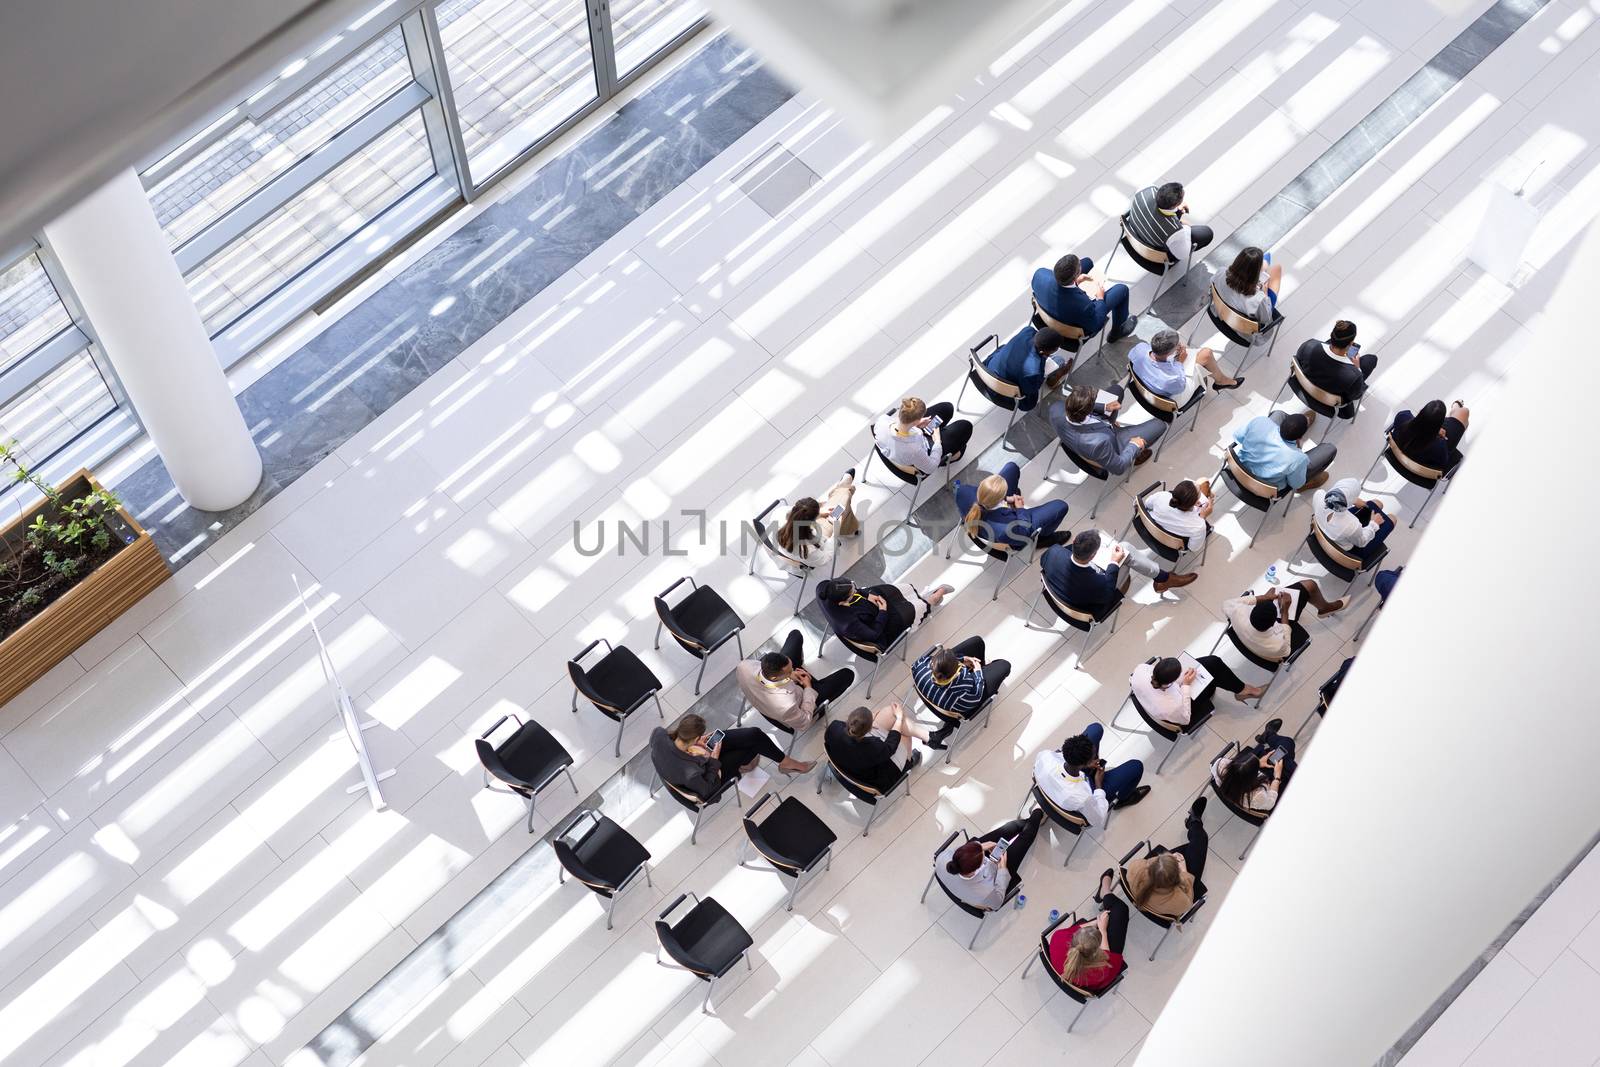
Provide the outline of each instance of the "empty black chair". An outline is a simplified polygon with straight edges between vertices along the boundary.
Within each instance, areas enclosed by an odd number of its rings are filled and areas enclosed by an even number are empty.
[[[1235,445],[1229,444],[1226,450],[1221,467],[1213,480],[1214,486],[1219,482],[1235,495],[1246,507],[1262,512],[1262,518],[1248,543],[1252,546],[1279,501],[1292,501],[1293,490],[1287,487],[1280,489],[1255,477],[1246,469],[1238,458]],[[1290,504],[1286,503],[1284,509],[1286,514]]]
[[[1007,425],[1001,439],[1003,449],[1010,449],[1008,435],[1017,417],[1022,393],[1020,386],[1000,378],[988,369],[978,355],[979,350],[992,343],[994,347],[990,352],[997,351],[999,346],[997,335],[991,334],[969,349],[969,369],[955,405],[958,409],[968,384],[972,385],[992,404],[1010,412]]]
[[[1069,866],[1071,858],[1089,825],[1087,818],[1077,811],[1069,811],[1058,806],[1036,784],[1030,787],[1030,799],[1044,811],[1048,821],[1074,838],[1072,846],[1068,850],[1062,866]]]
[[[1180,930],[1191,921],[1206,901],[1206,889],[1201,880],[1196,878],[1194,884],[1194,901],[1182,916],[1176,918],[1156,912],[1148,911],[1138,905],[1128,884],[1127,864],[1138,854],[1147,858],[1168,850],[1160,846],[1152,846],[1148,839],[1137,844],[1121,858],[1119,866],[1119,881],[1123,896],[1133,909],[1164,931],[1148,957],[1151,962],[1174,927]]]
[[[483,769],[484,787],[490,787],[490,776],[503,783],[512,791],[526,800],[528,808],[528,833],[533,831],[534,810],[537,795],[550,785],[559,774],[565,773],[576,794],[577,786],[570,773],[573,758],[564,746],[536,721],[524,722],[514,714],[501,717],[475,740],[475,747]],[[509,719],[517,722],[517,728],[501,745],[495,746],[488,738]]]
[[[1387,543],[1380,544],[1371,556],[1364,559],[1343,548],[1327,537],[1313,517],[1305,545],[1315,559],[1329,574],[1346,582],[1346,587],[1341,596],[1348,597],[1353,591],[1357,580],[1363,573],[1374,579],[1379,568],[1387,555],[1389,547]]]
[[[1075,669],[1081,669],[1081,665],[1090,655],[1090,644],[1094,631],[1109,621],[1110,627],[1106,640],[1115,633],[1117,617],[1125,597],[1120,591],[1115,599],[1096,612],[1092,612],[1069,605],[1050,589],[1048,581],[1041,578],[1041,590],[1029,610],[1024,624],[1032,628],[1032,619],[1041,598],[1048,603],[1054,613],[1072,629],[1080,630],[1084,635],[1083,646],[1074,662]],[[1065,641],[1069,635],[1064,629],[1061,635]]]
[[[679,967],[689,971],[709,984],[701,1011],[708,1015],[715,981],[725,975],[741,958],[745,959],[748,969],[753,969],[747,956],[754,940],[740,923],[710,896],[702,900],[693,892],[681,894],[659,915],[655,928],[659,944],[656,963],[666,966],[659,957],[663,949]],[[689,898],[695,899],[695,906],[674,924],[667,921],[669,915]]]
[[[1131,689],[1124,703],[1131,703],[1139,717],[1152,732],[1170,742],[1169,750],[1157,765],[1155,773],[1160,774],[1166,763],[1175,751],[1181,738],[1196,734],[1212,716],[1214,709],[1196,715],[1191,707],[1191,722],[1182,725],[1157,718],[1147,710]],[[1113,723],[1121,712],[1120,706],[1117,714],[1113,716]],[[1146,663],[1154,663],[1152,658]]]
[[[1149,513],[1144,502],[1152,493],[1167,489],[1166,482],[1162,480],[1151,484],[1137,494],[1132,515],[1119,540],[1126,540],[1129,532],[1137,533],[1141,542],[1151,551],[1171,566],[1165,568],[1176,573],[1185,569],[1177,564],[1191,551],[1186,537],[1171,532],[1159,525]],[[1204,565],[1213,528],[1207,523],[1206,538],[1199,555],[1196,565]]]
[[[822,863],[825,870],[831,868],[831,850],[837,835],[796,797],[785,797],[763,821],[757,821],[757,814],[777,796],[769,791],[743,816],[746,843],[741,846],[740,866],[745,866],[744,853],[745,846],[753,846],[775,871],[792,882],[785,910],[791,911],[803,877]]]
[[[734,777],[723,778],[714,795],[708,798],[702,798],[688,790],[661,779],[658,772],[656,778],[659,785],[664,785],[673,799],[688,810],[694,813],[694,820],[691,835],[691,844],[696,844],[698,829],[706,810],[719,804],[731,793],[738,807],[743,807],[737,787],[738,778]],[[651,789],[651,795],[655,796],[659,789]]]
[[[653,599],[659,621],[654,648],[659,649],[663,627],[667,629],[680,646],[701,661],[693,693],[699,696],[706,662],[710,655],[730,639],[735,640],[739,655],[743,659],[741,632],[745,624],[720,595],[709,587],[701,587],[689,576],[674,582]],[[669,606],[666,597],[686,581],[692,589],[676,606]]]
[[[1414,528],[1438,491],[1443,489],[1459,466],[1459,461],[1449,469],[1434,468],[1420,463],[1408,456],[1394,443],[1391,430],[1385,434],[1385,446],[1362,480],[1364,485],[1380,464],[1386,463],[1408,483],[1428,491],[1427,497],[1407,527]]]
[[[1055,986],[1081,1006],[1065,1030],[1070,1033],[1090,1002],[1113,993],[1127,972],[1127,962],[1123,960],[1121,968],[1108,986],[1097,992],[1091,992],[1073,984],[1056,971],[1050,960],[1049,942],[1056,930],[1064,925],[1075,925],[1080,921],[1074,911],[1062,915],[1041,933],[1039,947],[1020,977],[1025,980],[1035,963],[1041,961]]]
[[[1235,374],[1242,374],[1254,356],[1257,338],[1270,334],[1265,354],[1269,359],[1285,317],[1274,307],[1271,324],[1263,327],[1255,318],[1240,313],[1223,300],[1217,285],[1213,282],[1204,314],[1229,343],[1244,346],[1245,352]],[[1192,342],[1201,320],[1197,319],[1195,329],[1191,331],[1188,343]],[[1219,362],[1226,349],[1218,355]]]
[[[819,796],[829,774],[852,796],[868,804],[871,810],[861,833],[865,839],[879,810],[880,801],[892,800],[896,790],[903,784],[905,788],[902,795],[909,796],[911,764],[903,768],[898,779],[886,789],[880,790],[853,778],[838,768],[828,757],[824,766],[826,770],[818,772],[816,792]]]
[[[1211,769],[1208,775],[1211,791],[1229,812],[1244,822],[1259,830],[1267,818],[1267,813],[1255,812],[1232,801],[1224,792],[1220,786],[1216,769],[1218,761],[1237,755],[1240,748],[1238,741],[1233,741],[1225,745],[1212,760]],[[1250,840],[1238,856],[1241,861],[1245,858],[1259,836],[1259,832],[1251,835]]]
[[[936,883],[954,905],[962,911],[977,918],[979,923],[968,945],[969,950],[974,948],[988,915],[1003,908],[1012,902],[1022,888],[1022,879],[1020,875],[1012,878],[1003,900],[996,908],[990,909],[971,904],[960,899],[937,878],[937,858],[951,845],[958,835],[968,840],[971,836],[962,828],[950,833],[933,852],[935,868],[918,902],[924,902],[928,892]]]
[[[624,646],[612,647],[609,641],[603,638],[591,642],[573,659],[568,661],[569,675],[575,687],[571,709],[576,714],[579,693],[583,695],[603,714],[618,723],[614,754],[620,756],[620,744],[627,719],[647,701],[653,699],[664,723],[664,713],[659,700],[660,682],[650,669],[630,650]],[[604,644],[607,654],[591,668],[584,668],[581,661],[598,646]]]
[[[577,813],[560,833],[552,839],[552,846],[561,868],[558,877],[563,884],[568,874],[606,901],[607,929],[611,929],[616,900],[642,873],[647,884],[652,885],[648,867],[650,852],[623,828],[599,812],[586,808]]]

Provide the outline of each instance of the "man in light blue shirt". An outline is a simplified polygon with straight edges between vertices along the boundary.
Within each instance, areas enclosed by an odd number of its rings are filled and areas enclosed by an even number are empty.
[[[1251,475],[1280,489],[1291,488],[1302,492],[1316,489],[1328,480],[1328,469],[1336,455],[1335,445],[1320,443],[1307,452],[1302,451],[1298,443],[1309,429],[1315,415],[1290,414],[1275,410],[1267,415],[1253,418],[1235,434],[1236,453],[1240,462]]]
[[[1196,382],[1189,359],[1189,352],[1176,331],[1164,329],[1156,332],[1148,342],[1135,345],[1129,355],[1130,366],[1137,377],[1150,391],[1173,400],[1182,407],[1194,396]],[[1223,372],[1209,348],[1202,348],[1195,354],[1194,363],[1205,370],[1214,383],[1213,388],[1218,391],[1236,388],[1243,383],[1244,378],[1234,378]]]

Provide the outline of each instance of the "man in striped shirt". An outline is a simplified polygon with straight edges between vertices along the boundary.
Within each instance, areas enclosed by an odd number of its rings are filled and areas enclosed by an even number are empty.
[[[985,661],[985,647],[982,637],[973,636],[952,647],[937,646],[920,657],[913,666],[914,687],[926,702],[943,711],[957,714],[964,720],[974,717],[987,700],[996,693],[1009,674],[1011,664],[1004,660]],[[956,729],[956,723],[941,718],[941,726],[929,736],[928,745],[936,750],[945,748],[945,739]]]
[[[1188,223],[1184,220],[1189,211],[1182,184],[1171,181],[1159,187],[1153,186],[1145,187],[1134,194],[1127,215],[1128,231],[1135,239],[1153,248],[1166,248],[1175,262],[1186,264],[1192,252],[1208,246],[1215,236],[1209,226]]]

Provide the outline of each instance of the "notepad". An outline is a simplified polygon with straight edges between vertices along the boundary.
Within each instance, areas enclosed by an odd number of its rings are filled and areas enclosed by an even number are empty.
[[[1191,655],[1186,651],[1179,654],[1180,663],[1184,670],[1195,670],[1195,677],[1192,685],[1195,692],[1200,691],[1213,683],[1213,676]]]
[[[1119,398],[1114,394],[1105,390],[1099,390],[1096,395],[1095,403],[1101,407],[1113,403],[1119,403]]]

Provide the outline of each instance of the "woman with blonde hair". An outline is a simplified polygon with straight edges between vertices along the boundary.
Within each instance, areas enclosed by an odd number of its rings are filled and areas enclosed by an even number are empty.
[[[975,486],[953,481],[952,486],[956,504],[967,532],[988,544],[1003,543],[1020,550],[1037,536],[1039,549],[1070,542],[1072,533],[1059,529],[1067,517],[1068,507],[1066,501],[1052,500],[1032,507],[1026,506],[1019,489],[1020,469],[1015,462],[1004,464],[999,473],[987,476]]]
[[[1102,876],[1100,888],[1094,898],[1103,908],[1093,921],[1082,921],[1056,931],[1051,937],[1049,945],[1050,964],[1063,979],[1079,988],[1092,993],[1106,990],[1123,969],[1123,954],[1129,917],[1128,905],[1112,893],[1113,873],[1108,869]]]
[[[924,475],[933,474],[942,466],[959,460],[964,454],[973,432],[973,425],[968,420],[954,420],[954,406],[947,402],[928,405],[918,397],[906,397],[874,422],[873,431],[876,448],[891,462],[901,467],[914,469]]]
[[[1207,799],[1202,796],[1195,799],[1186,820],[1186,842],[1177,848],[1162,850],[1151,856],[1132,859],[1127,866],[1127,885],[1134,904],[1144,911],[1177,919],[1184,915],[1204,888],[1201,879],[1206,862],[1209,839],[1201,820]]]
[[[824,570],[832,562],[836,546],[836,537],[852,536],[859,533],[859,522],[852,509],[855,471],[852,467],[827,493],[823,501],[810,497],[804,497],[794,502],[778,529],[774,539],[781,550],[794,561],[812,570]]]

